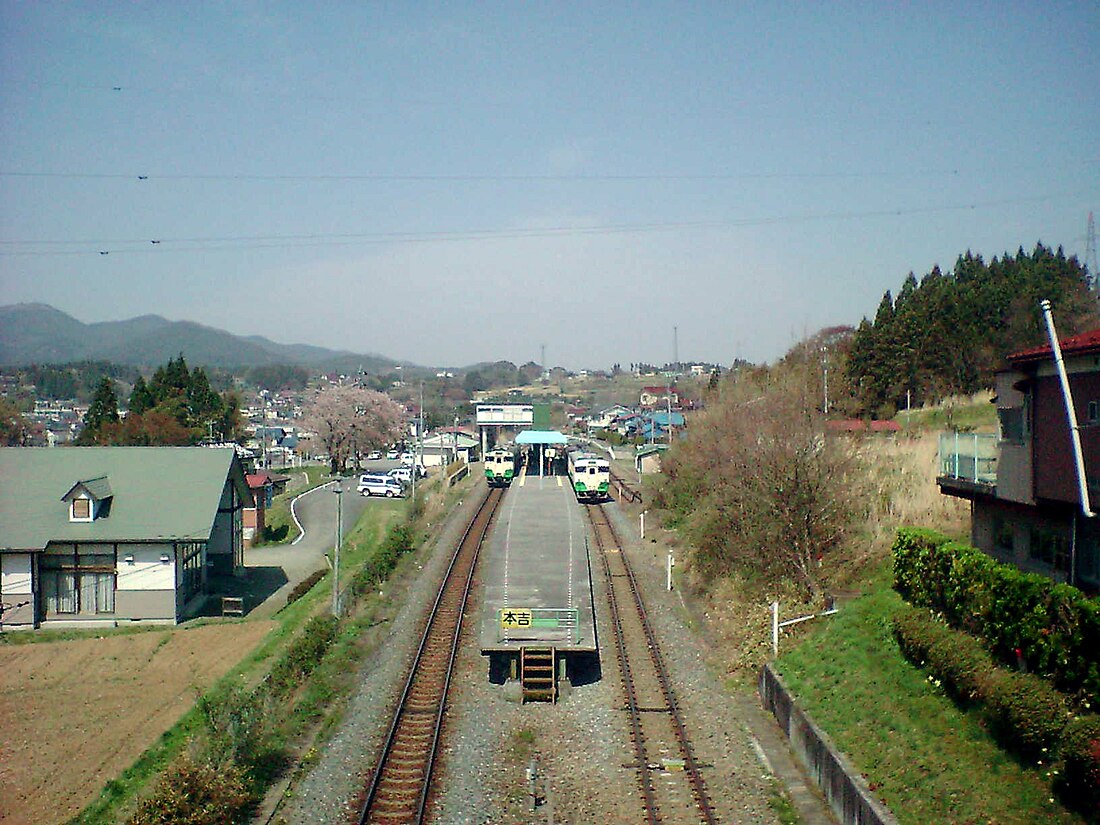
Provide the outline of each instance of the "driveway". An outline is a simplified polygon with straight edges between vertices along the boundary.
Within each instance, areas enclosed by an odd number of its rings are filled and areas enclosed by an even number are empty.
[[[294,499],[292,509],[303,529],[301,537],[291,544],[252,547],[245,550],[245,572],[243,577],[223,577],[211,582],[211,593],[244,597],[245,613],[250,617],[269,618],[285,606],[287,597],[294,587],[316,570],[328,568],[325,556],[332,553],[336,539],[337,485],[335,481],[304,493]],[[343,536],[349,534],[369,500],[356,492],[357,477],[340,479]],[[220,601],[214,597],[208,601],[215,612],[220,610]]]

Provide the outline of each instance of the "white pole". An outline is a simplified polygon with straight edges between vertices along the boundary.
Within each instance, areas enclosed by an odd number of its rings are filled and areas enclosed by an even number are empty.
[[[672,577],[673,557],[671,551],[669,551],[667,557],[667,574],[666,579],[667,583],[666,586],[668,591],[672,591]]]
[[[779,634],[779,601],[774,601],[771,606],[772,614],[772,637],[773,655],[778,656]]]
[[[1088,518],[1094,517],[1095,513],[1091,510],[1079,429],[1068,379],[1052,315],[1050,301],[1042,300],[1041,307],[1047,328],[1065,405],[1080,496],[1081,512]]]
[[[646,511],[643,511],[640,515],[640,538],[644,539],[645,533],[645,517]]]
[[[334,490],[337,502],[336,544],[334,550],[334,568],[333,587],[332,612],[334,616],[340,616],[339,593],[339,561],[340,547],[342,543],[342,490],[338,481],[337,485]]]

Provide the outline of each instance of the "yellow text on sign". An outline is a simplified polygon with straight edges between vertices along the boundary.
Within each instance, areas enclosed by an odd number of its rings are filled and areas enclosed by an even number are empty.
[[[532,627],[532,610],[525,608],[503,608],[499,610],[500,623],[501,629],[526,628]]]

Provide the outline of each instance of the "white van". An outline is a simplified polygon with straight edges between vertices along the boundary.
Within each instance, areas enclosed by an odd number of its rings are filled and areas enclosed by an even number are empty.
[[[357,490],[363,496],[382,495],[388,497],[402,496],[404,492],[403,486],[396,478],[386,475],[367,474],[360,476]]]

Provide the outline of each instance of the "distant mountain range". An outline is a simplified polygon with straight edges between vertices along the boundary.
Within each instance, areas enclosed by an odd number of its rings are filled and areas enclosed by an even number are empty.
[[[190,364],[226,368],[279,364],[289,364],[345,372],[362,368],[369,372],[389,372],[395,365],[414,366],[377,354],[360,354],[301,344],[279,344],[261,336],[240,336],[188,321],[170,321],[157,315],[145,315],[127,320],[86,324],[49,305],[36,303],[0,306],[0,366],[19,366],[93,360],[138,366],[158,366],[182,353]]]

